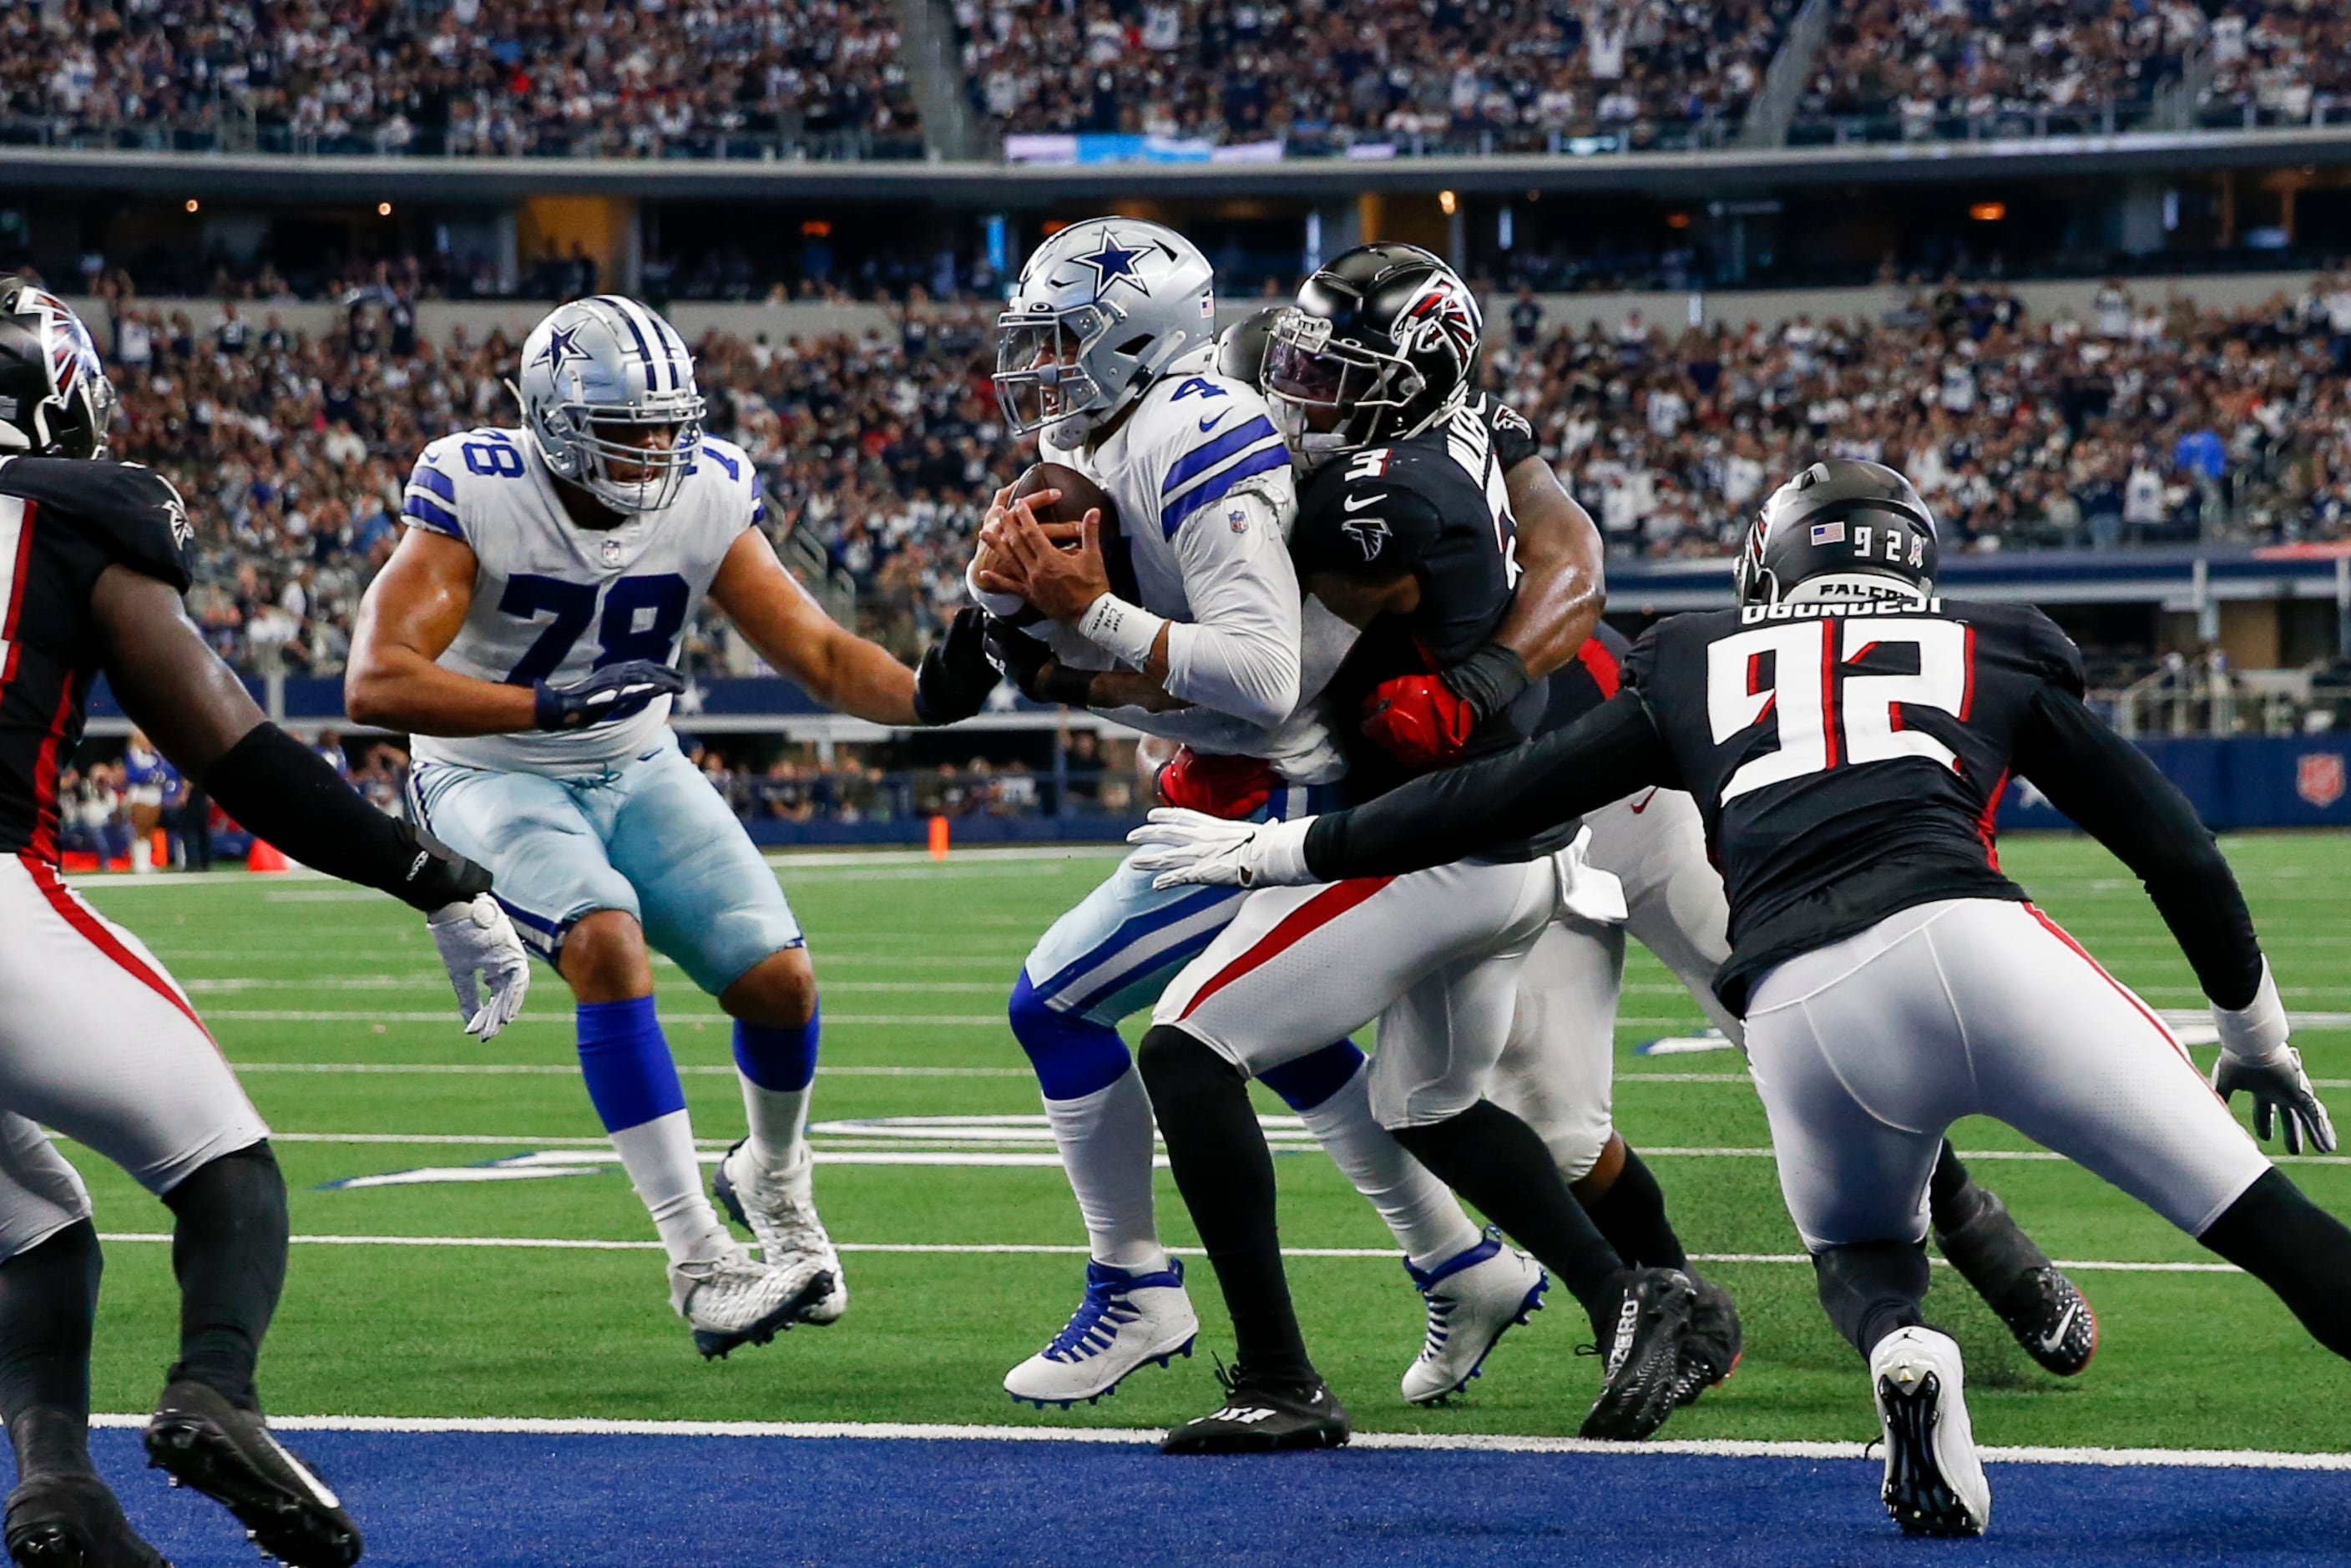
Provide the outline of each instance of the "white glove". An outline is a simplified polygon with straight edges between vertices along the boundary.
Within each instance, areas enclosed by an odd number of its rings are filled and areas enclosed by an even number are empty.
[[[1186,809],[1160,808],[1153,810],[1145,825],[1130,831],[1128,842],[1147,846],[1130,858],[1134,870],[1157,873],[1152,886],[1159,891],[1187,884],[1228,885],[1246,888],[1307,884],[1319,880],[1307,868],[1303,843],[1314,817],[1262,824],[1232,821]]]
[[[2313,1090],[2297,1051],[2287,1043],[2288,1022],[2266,960],[2255,998],[2243,1009],[2212,1009],[2223,1049],[2213,1071],[2212,1090],[2224,1100],[2241,1089],[2254,1096],[2254,1134],[2264,1142],[2272,1136],[2282,1115],[2286,1152],[2301,1155],[2305,1134],[2321,1153],[2333,1153],[2338,1145],[2327,1111]]]
[[[449,904],[428,916],[428,928],[451,978],[466,1031],[486,1042],[519,1014],[529,985],[529,956],[506,914],[492,896],[484,893],[471,901]],[[484,986],[488,994],[486,1002],[481,998]]]

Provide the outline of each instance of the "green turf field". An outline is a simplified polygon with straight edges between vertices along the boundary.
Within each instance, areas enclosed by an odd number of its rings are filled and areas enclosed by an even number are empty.
[[[525,1019],[486,1047],[462,1035],[422,925],[392,900],[319,880],[226,875],[197,882],[83,883],[100,910],[140,933],[187,987],[280,1137],[297,1236],[360,1239],[298,1246],[261,1382],[276,1413],[1156,1426],[1201,1413],[1215,1397],[1207,1357],[1140,1374],[1100,1407],[1045,1415],[1008,1402],[999,1377],[1053,1333],[1080,1295],[1082,1231],[1040,1126],[992,1129],[1030,1141],[913,1140],[887,1128],[822,1132],[819,1148],[890,1159],[910,1149],[1007,1151],[1041,1156],[1025,1166],[831,1163],[817,1193],[837,1241],[943,1250],[848,1251],[852,1305],[845,1320],[705,1365],[669,1309],[657,1250],[393,1245],[392,1238],[651,1240],[651,1227],[616,1166],[562,1176],[326,1188],[348,1178],[601,1147],[597,1122],[572,1071],[569,1000],[543,968]],[[1000,1015],[1007,986],[1034,936],[1109,868],[1097,852],[1062,858],[786,863],[778,872],[811,938],[828,1022],[816,1119],[1035,1115],[1038,1095]],[[1978,1437],[1988,1443],[2333,1449],[2351,1447],[2351,1368],[2316,1348],[2263,1290],[2231,1273],[2083,1271],[2105,1338],[2089,1372],[2063,1385],[2032,1368],[1954,1277],[1942,1270],[1930,1307],[1967,1346]],[[1295,1259],[1291,1276],[1316,1357],[1364,1430],[1573,1433],[1598,1382],[1580,1314],[1566,1298],[1502,1343],[1468,1399],[1433,1412],[1404,1406],[1395,1382],[1420,1343],[1422,1310],[1393,1256]],[[1617,1123],[1655,1166],[1693,1252],[1787,1255],[1798,1246],[1776,1194],[1761,1112],[1732,1054],[1636,1057],[1633,1042],[1698,1025],[1698,1009],[1662,968],[1635,947],[1622,1011]],[[1739,1376],[1667,1425],[1667,1437],[1865,1438],[1876,1434],[1860,1365],[1818,1312],[1808,1266],[1764,1260],[1712,1265],[1746,1312],[1747,1357]],[[2229,841],[2291,1009],[2351,1015],[2351,837],[2277,835]],[[2008,867],[2104,962],[2160,1009],[2197,1006],[2191,976],[2134,883],[2103,851],[2076,839],[2019,839],[2002,845]],[[2054,1257],[2069,1260],[2202,1262],[2208,1253],[2069,1164],[2032,1157],[1975,1164]],[[95,1379],[98,1409],[132,1412],[152,1402],[176,1318],[167,1246],[111,1242]],[[726,1019],[671,967],[662,966],[663,1010],[702,1135],[715,1152],[742,1131]],[[1383,1249],[1386,1234],[1320,1154],[1301,1148],[1280,1160],[1287,1246]],[[68,1148],[89,1178],[107,1234],[165,1231],[167,1211],[93,1155]],[[2351,1030],[2306,1028],[2297,1038],[2342,1117],[2351,1104]],[[2351,1214],[2351,1174],[2340,1160],[2303,1160],[2291,1172],[2325,1206]],[[1195,1278],[1204,1350],[1230,1354],[1229,1332],[1206,1270]],[[1971,1122],[1954,1134],[1962,1151],[2032,1152],[2004,1128]],[[1194,1239],[1164,1172],[1160,1211],[1171,1242]],[[1072,1255],[959,1250],[988,1244],[1066,1245]]]

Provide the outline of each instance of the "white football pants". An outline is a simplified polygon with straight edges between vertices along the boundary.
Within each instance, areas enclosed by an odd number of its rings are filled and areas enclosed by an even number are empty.
[[[1905,909],[1856,936],[1777,965],[1753,989],[1746,1036],[1753,1079],[1769,1116],[1784,1200],[1808,1248],[1925,1238],[1928,1184],[1949,1124],[1966,1114],[1990,1115],[2106,1179],[2192,1235],[2200,1234],[2270,1166],[2158,1018],[2032,904],[1962,898]]]
[[[92,1213],[86,1187],[41,1128],[52,1127],[114,1161],[151,1191],[162,1196],[210,1161],[262,1141],[269,1134],[182,990],[135,936],[106,920],[63,883],[55,868],[28,855],[0,857],[0,1261]]]

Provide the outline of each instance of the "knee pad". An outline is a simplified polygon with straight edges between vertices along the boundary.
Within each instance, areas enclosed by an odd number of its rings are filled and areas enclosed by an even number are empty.
[[[1075,1013],[1056,1009],[1032,985],[1025,970],[1019,978],[1008,1000],[1008,1016],[1013,1032],[1032,1064],[1045,1099],[1059,1101],[1083,1098],[1110,1086],[1127,1071],[1133,1060],[1116,1030]]]
[[[1138,1065],[1155,1107],[1200,1095],[1224,1092],[1236,1083],[1246,1085],[1247,1077],[1239,1068],[1204,1042],[1180,1028],[1160,1024],[1147,1032],[1137,1052]]]
[[[233,1207],[256,1199],[282,1210],[285,1204],[285,1182],[272,1147],[266,1139],[218,1157],[195,1169],[162,1197],[162,1201],[177,1215],[186,1204],[216,1197]]]

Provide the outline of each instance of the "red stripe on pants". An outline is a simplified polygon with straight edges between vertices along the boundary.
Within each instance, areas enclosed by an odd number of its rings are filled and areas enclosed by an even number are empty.
[[[2082,959],[2145,1018],[2171,1046],[2181,1061],[2203,1082],[2203,1075],[2169,1028],[2137,998],[2111,976],[2075,939],[2031,903],[2022,905],[2032,917]]]
[[[54,867],[29,855],[19,855],[20,862],[26,866],[34,883],[53,908],[113,962],[173,1006],[211,1040],[210,1032],[173,986],[131,950],[61,883]]]
[[[1364,903],[1395,880],[1390,876],[1343,881],[1321,891],[1281,920],[1260,939],[1207,982],[1186,1007],[1180,1018],[1187,1018],[1217,991],[1265,964],[1316,929]]]

